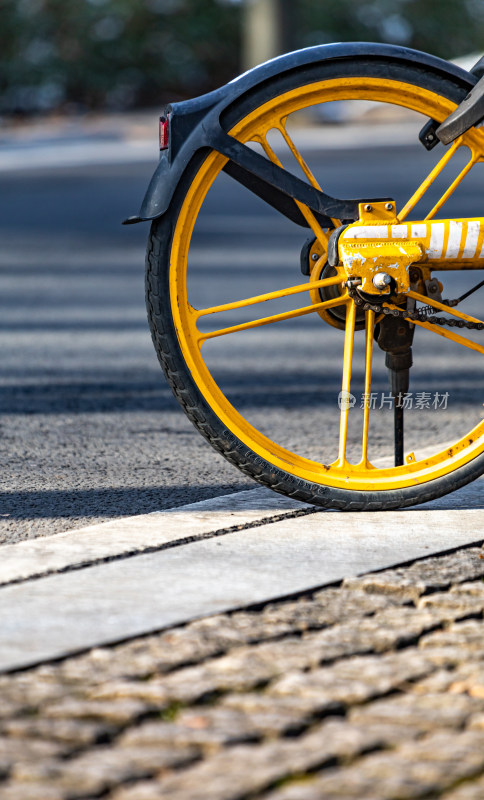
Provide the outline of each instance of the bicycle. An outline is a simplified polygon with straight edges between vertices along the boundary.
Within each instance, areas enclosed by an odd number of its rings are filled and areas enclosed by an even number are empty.
[[[152,221],[147,253],[146,298],[153,341],[171,390],[195,426],[218,452],[259,483],[299,500],[342,510],[385,510],[413,505],[437,498],[472,481],[484,472],[484,426],[478,381],[484,324],[478,317],[458,309],[484,282],[465,290],[464,278],[484,266],[484,217],[435,217],[473,167],[484,159],[484,133],[477,125],[484,116],[484,58],[469,72],[427,54],[400,47],[363,43],[311,47],[269,61],[208,95],[164,107],[160,120],[160,160],[138,215],[124,222]],[[325,192],[324,177],[335,169],[329,161],[320,181],[297,143],[293,118],[341,99],[348,103],[364,100],[416,117],[424,151],[444,150],[400,208],[390,188],[374,198],[370,178],[359,199],[339,199]],[[229,242],[221,249],[225,261],[216,297],[204,297],[204,275],[191,252],[199,219],[216,186],[225,186],[228,179],[254,198],[256,213],[248,220],[254,227],[251,242],[272,231],[275,241],[284,243],[285,227],[259,219],[261,203],[299,235],[301,278],[287,286],[288,265],[284,247],[276,248],[267,267],[252,271],[250,280],[265,290],[248,295],[240,280],[250,270],[251,258],[237,267]],[[420,389],[441,388],[447,372],[463,373],[458,388],[462,411],[453,415],[428,403],[409,413],[410,373]],[[424,215],[415,210],[467,149],[471,154]],[[393,420],[372,402],[373,389],[383,387],[386,373]],[[294,395],[298,374],[312,386],[279,416],[273,409],[285,406],[285,392]],[[237,392],[237,382],[253,370],[253,397]],[[273,302],[277,313],[263,315],[257,307]],[[254,337],[250,352],[240,349],[241,337]],[[286,307],[302,295],[310,299],[290,309]],[[295,362],[289,362],[284,354],[293,345]],[[273,386],[277,401],[266,401]],[[364,158],[354,160],[361,172]],[[447,283],[454,296],[446,299]]]

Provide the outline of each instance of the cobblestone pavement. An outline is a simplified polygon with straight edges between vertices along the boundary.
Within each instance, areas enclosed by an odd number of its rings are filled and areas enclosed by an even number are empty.
[[[482,550],[474,547],[344,582],[295,599],[272,603],[261,608],[206,618],[180,627],[0,678],[0,797],[4,800],[59,800],[104,797],[114,800],[206,800],[337,800],[404,800],[408,798],[442,798],[446,800],[483,800],[484,791],[484,563]]]

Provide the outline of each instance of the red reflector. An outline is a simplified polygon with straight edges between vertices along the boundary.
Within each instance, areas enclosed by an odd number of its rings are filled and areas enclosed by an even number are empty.
[[[159,138],[160,150],[164,150],[168,148],[169,144],[169,116],[165,117],[160,117],[159,128]]]

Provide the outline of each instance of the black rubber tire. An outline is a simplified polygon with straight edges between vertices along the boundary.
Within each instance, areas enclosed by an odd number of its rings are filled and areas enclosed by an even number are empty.
[[[162,217],[153,222],[148,243],[146,262],[146,297],[149,321],[153,342],[162,368],[176,398],[193,424],[212,446],[232,464],[261,484],[287,496],[323,507],[351,511],[390,510],[422,503],[444,495],[472,481],[484,472],[484,453],[448,475],[415,486],[383,491],[358,491],[336,488],[306,481],[276,467],[253,452],[221,422],[200,392],[184,360],[177,338],[170,305],[169,270],[172,235],[184,198],[207,153],[199,153],[188,166],[178,186],[169,211]],[[226,130],[269,99],[291,89],[317,81],[347,76],[361,76],[384,77],[413,84],[435,92],[459,103],[468,92],[456,79],[429,71],[413,64],[395,62],[380,58],[362,59],[341,59],[300,69],[270,81],[237,101],[226,113],[223,122]]]

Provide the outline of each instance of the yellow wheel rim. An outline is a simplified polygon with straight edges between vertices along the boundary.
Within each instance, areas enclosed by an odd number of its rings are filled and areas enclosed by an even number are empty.
[[[364,411],[362,458],[358,464],[349,464],[342,444],[345,440],[345,418],[341,415],[339,436],[340,446],[338,458],[330,464],[322,464],[293,452],[268,438],[236,410],[215,381],[202,356],[202,346],[207,337],[197,327],[201,313],[190,305],[187,290],[187,266],[191,237],[197,217],[208,190],[226,162],[226,158],[212,151],[199,168],[182,204],[173,236],[170,260],[170,297],[174,323],[181,351],[195,383],[208,404],[229,431],[260,457],[276,467],[298,478],[318,484],[352,490],[389,490],[414,486],[454,472],[484,451],[484,422],[480,422],[467,434],[429,457],[416,460],[409,459],[405,466],[377,468],[368,459],[368,414]],[[285,121],[291,113],[318,103],[339,100],[363,99],[399,105],[438,120],[444,119],[456,106],[451,101],[420,87],[396,81],[371,78],[350,77],[314,83],[291,90],[269,101],[249,114],[234,126],[229,133],[242,141],[257,141],[263,144],[269,157],[276,159],[267,142],[266,133],[276,127],[285,135]],[[352,330],[355,316],[352,301],[348,305],[343,373],[347,368],[351,374]],[[473,128],[460,142],[479,152],[482,147],[481,132]],[[367,312],[366,363],[371,362],[371,343],[374,321],[372,312]],[[323,246],[328,238],[312,217],[311,226]],[[306,175],[309,181],[315,183],[314,177],[307,167]],[[308,209],[301,207],[302,213],[312,215]],[[314,303],[314,286],[311,295]]]

